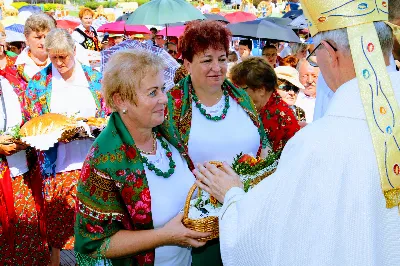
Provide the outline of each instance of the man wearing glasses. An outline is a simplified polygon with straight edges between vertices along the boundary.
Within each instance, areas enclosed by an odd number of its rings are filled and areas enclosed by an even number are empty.
[[[313,122],[314,111],[316,99],[317,89],[316,83],[317,85],[318,76],[320,71],[318,67],[312,66],[308,61],[303,59],[298,64],[298,69],[300,78],[300,83],[304,86],[304,90],[301,91],[296,102],[296,105],[304,110],[306,114],[306,122],[309,123]]]

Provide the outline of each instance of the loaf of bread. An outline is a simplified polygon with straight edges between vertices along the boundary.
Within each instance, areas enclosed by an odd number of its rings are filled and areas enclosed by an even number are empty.
[[[53,113],[49,113],[34,118],[29,121],[22,126],[19,134],[23,137],[35,136],[47,134],[50,134],[54,132],[64,131],[76,128],[77,124],[76,120],[60,114]]]

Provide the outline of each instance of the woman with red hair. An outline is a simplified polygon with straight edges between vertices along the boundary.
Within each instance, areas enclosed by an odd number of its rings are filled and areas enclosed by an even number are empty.
[[[100,51],[100,46],[97,33],[95,29],[92,27],[93,17],[96,13],[89,8],[82,8],[79,13],[79,17],[81,21],[81,24],[76,28],[72,34],[73,39],[84,47],[84,48],[89,50]]]
[[[226,78],[229,48],[231,33],[222,23],[214,21],[197,21],[188,25],[179,43],[179,49],[182,54],[184,65],[190,74],[179,82],[176,86],[168,92],[168,99],[167,118],[163,125],[163,129],[171,139],[180,138],[191,160],[191,169],[207,161],[218,161],[232,163],[237,154],[243,153],[257,155],[261,153],[262,148],[266,148],[269,143],[258,115],[251,100],[245,91],[237,88],[230,82]],[[192,265],[222,265],[219,248],[219,240],[210,241],[206,246],[192,250],[193,260]]]

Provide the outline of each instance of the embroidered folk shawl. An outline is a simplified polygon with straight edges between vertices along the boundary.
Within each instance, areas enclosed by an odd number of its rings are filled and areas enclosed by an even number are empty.
[[[104,259],[104,251],[107,247],[110,237],[120,230],[146,230],[153,229],[151,206],[151,198],[143,162],[139,151],[136,147],[133,139],[124,124],[119,114],[115,112],[111,115],[107,126],[95,141],[82,168],[81,177],[78,183],[77,196],[77,212],[75,226],[75,249],[79,264],[89,266],[102,261],[109,265],[136,265],[145,266],[154,265],[155,250],[150,250],[129,258],[119,259]],[[88,255],[97,251],[98,256],[94,258]],[[177,151],[184,152],[181,144]]]
[[[171,135],[175,132],[178,132],[182,141],[185,145],[186,152],[190,133],[192,117],[192,97],[190,92],[191,80],[191,76],[189,75],[183,79],[173,88],[168,93],[168,103],[166,111],[167,116],[161,127],[163,132],[168,132],[168,130],[174,130],[167,135]],[[258,129],[260,136],[260,148],[258,154],[259,156],[262,149],[270,145],[261,120],[251,99],[245,91],[237,88],[229,81],[227,79],[222,83],[222,88],[227,90],[229,94],[244,110],[249,116]],[[170,142],[174,140],[168,139]],[[190,163],[188,167],[192,167]]]
[[[38,73],[34,75],[29,83],[25,94],[26,96],[26,109],[25,122],[30,120],[30,119],[50,112],[50,108],[52,87],[52,63],[48,66]],[[101,82],[102,74],[90,67],[81,64],[89,85],[89,89],[95,101],[97,109],[96,113],[96,117],[104,117],[109,113],[109,109],[106,107],[105,102],[101,94]],[[54,164],[57,158],[57,145],[46,152],[41,152],[39,156],[40,161],[43,174],[47,176],[55,174],[55,166]]]
[[[265,130],[268,135],[274,152],[279,153],[282,151],[288,140],[294,136],[296,132],[300,130],[300,127],[295,116],[293,111],[290,108],[283,100],[276,91],[275,91],[260,112],[260,114]]]

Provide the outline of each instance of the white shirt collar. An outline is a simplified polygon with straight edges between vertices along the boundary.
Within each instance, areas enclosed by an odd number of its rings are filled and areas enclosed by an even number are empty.
[[[18,56],[15,64],[17,65],[24,64],[31,66],[36,66],[36,64],[33,60],[29,55],[28,53],[29,51],[29,47],[26,47]],[[49,63],[50,59],[49,61],[48,59],[48,65]],[[38,68],[40,69],[39,66]]]
[[[52,67],[52,78],[53,88],[56,87],[61,86],[66,87],[64,86],[69,85],[87,87],[89,86],[86,76],[82,68],[82,66],[76,59],[75,61],[74,72],[70,79],[67,81],[64,80],[59,72],[53,64]],[[54,86],[57,85],[59,86]]]

